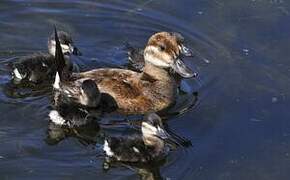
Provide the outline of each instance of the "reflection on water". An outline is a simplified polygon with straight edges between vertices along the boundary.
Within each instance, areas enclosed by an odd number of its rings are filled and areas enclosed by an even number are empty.
[[[99,135],[100,128],[97,122],[93,121],[91,122],[86,124],[82,126],[73,128],[60,126],[52,122],[49,122],[47,133],[47,138],[46,136],[45,142],[50,145],[55,145],[66,138],[73,137],[77,139],[80,143],[86,145],[90,144],[94,144],[97,142],[101,142],[101,141],[97,139]]]
[[[132,164],[116,162],[110,164],[105,161],[103,165],[104,167],[104,169],[107,173],[109,170],[113,170],[115,168],[120,167],[124,167],[133,171],[136,172],[141,180],[159,180],[166,179],[166,177],[163,177],[160,172],[160,167],[164,165],[166,162],[164,159],[163,161],[159,161],[154,163],[149,164],[151,165],[145,164]]]
[[[178,2],[167,0],[163,1],[141,0],[132,2],[111,0],[57,1],[6,0],[0,2],[0,37],[1,41],[0,52],[0,107],[1,111],[0,130],[0,179],[40,179],[49,175],[53,179],[97,179],[143,179],[157,178],[186,179],[289,179],[289,150],[290,146],[289,135],[290,130],[289,117],[290,68],[289,59],[289,34],[290,30],[289,17],[290,8],[289,2],[280,0],[239,0],[233,1],[211,0],[199,1],[183,0]],[[84,56],[76,59],[83,69],[90,69],[98,67],[125,67],[127,60],[127,53],[124,46],[127,41],[137,47],[143,47],[150,35],[158,31],[175,31],[183,34],[188,45],[194,49],[196,56],[185,60],[186,64],[199,73],[199,77],[194,80],[186,80],[182,82],[177,104],[166,112],[164,117],[168,117],[167,124],[178,134],[190,139],[194,146],[171,152],[164,162],[155,166],[143,167],[116,165],[107,172],[103,170],[103,157],[96,157],[97,151],[94,144],[101,144],[104,133],[123,135],[133,128],[127,124],[127,120],[134,120],[138,117],[125,117],[114,114],[108,114],[100,120],[107,126],[99,129],[95,126],[73,128],[59,127],[49,123],[48,114],[50,110],[51,88],[14,88],[9,81],[9,64],[22,56],[40,51],[46,51],[47,38],[52,31],[54,23],[61,29],[71,33]]]

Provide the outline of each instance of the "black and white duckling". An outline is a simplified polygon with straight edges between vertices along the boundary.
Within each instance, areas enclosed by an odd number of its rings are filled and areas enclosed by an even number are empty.
[[[163,110],[173,105],[176,99],[177,89],[178,85],[170,71],[174,71],[184,78],[190,78],[196,76],[180,59],[183,45],[180,40],[180,37],[173,33],[165,32],[160,32],[151,36],[144,51],[144,55],[145,65],[141,73],[125,69],[111,68],[101,68],[79,73],[73,73],[69,74],[59,68],[54,85],[55,90],[60,92],[65,96],[75,99],[83,105],[87,105],[80,99],[81,84],[86,80],[90,79],[94,81],[101,93],[109,95],[116,103],[118,112],[124,114],[143,114],[154,111],[155,112]],[[63,67],[63,62],[57,67]],[[62,62],[61,60],[57,59],[57,62]]]
[[[76,106],[69,104],[64,104],[60,105],[56,108],[50,111],[49,114],[50,121],[57,125],[69,127],[80,127],[98,119],[100,115],[101,114],[97,111],[93,111],[89,109],[78,106]]]
[[[47,81],[52,82],[54,79],[56,71],[56,67],[54,58],[55,54],[55,38],[53,33],[48,39],[48,53],[35,53],[31,55],[25,56],[21,58],[16,62],[12,66],[12,81],[17,84],[21,82],[39,83]],[[59,31],[59,42],[60,40],[62,50],[64,54],[66,66],[68,66],[70,70],[76,69],[76,65],[73,64],[70,60],[70,55],[81,55],[81,52],[74,46],[74,42],[69,34],[63,31]]]
[[[162,160],[168,153],[172,147],[175,147],[179,145],[179,142],[167,133],[163,126],[161,118],[157,114],[153,113],[148,113],[150,114],[145,115],[141,127],[141,134],[136,134],[135,136],[121,137],[109,137],[105,139],[103,149],[109,161],[134,162],[146,163],[146,162]]]
[[[86,144],[90,144],[95,143],[95,139],[100,127],[98,123],[102,112],[97,109],[92,109],[88,107],[84,107],[74,103],[70,102],[60,101],[62,102],[52,107],[55,108],[49,112],[49,124],[46,142],[51,145],[56,144],[61,141],[67,137],[76,137],[81,143]],[[99,94],[95,92],[97,91],[95,83],[88,80],[82,84],[82,94],[83,98],[87,101],[91,98],[95,100],[89,103],[99,104]],[[94,92],[93,94],[90,92]]]
[[[98,107],[98,104],[99,106],[101,100],[101,96],[97,86],[96,85],[93,80],[85,80],[81,85],[81,89],[78,100],[81,100],[81,103],[75,103],[74,99],[64,97],[60,94],[54,96],[54,98],[59,98],[62,100],[55,99],[53,100],[58,102],[59,103],[54,103],[54,110],[51,110],[49,114],[50,120],[56,124],[64,126],[64,125],[67,126],[72,127],[81,126],[88,123],[93,120],[100,115],[100,111],[96,111],[96,109],[90,109],[90,107]],[[85,107],[80,104],[88,104]]]
[[[81,90],[77,92],[79,92],[79,98],[75,99],[69,97],[63,96],[61,92],[55,92],[54,101],[53,105],[54,109],[50,111],[49,116],[51,121],[58,125],[66,126],[71,127],[76,127],[84,125],[91,122],[93,120],[95,120],[101,116],[105,112],[110,112],[115,110],[116,106],[113,101],[109,101],[108,97],[104,94],[101,94],[97,86],[93,80],[88,79],[84,81],[81,85]],[[71,91],[73,89],[67,89],[67,91]],[[109,105],[108,102],[112,102]],[[87,104],[85,106],[81,104]]]

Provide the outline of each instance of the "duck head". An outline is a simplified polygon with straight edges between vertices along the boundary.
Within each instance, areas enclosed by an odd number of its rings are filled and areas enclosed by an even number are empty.
[[[78,48],[74,46],[74,43],[71,36],[66,32],[62,31],[58,31],[58,37],[61,45],[62,51],[65,56],[69,56],[73,54],[74,55],[81,56],[82,54],[78,49]],[[48,49],[50,54],[55,55],[56,44],[55,39],[55,33],[53,33],[48,39]]]
[[[155,148],[160,151],[163,149],[165,143],[167,143],[174,146],[179,145],[180,145],[180,142],[169,134],[164,128],[163,124],[162,123],[162,119],[155,113],[150,113],[145,115],[143,120],[142,122],[141,129],[143,137],[143,142],[144,140],[145,145],[157,147]]]
[[[83,81],[80,90],[80,104],[90,107],[97,107],[99,105],[101,97],[101,94],[96,84],[93,80],[88,79],[88,80]]]
[[[144,55],[145,65],[149,63],[150,64],[160,68],[167,69],[171,69],[173,70],[181,76],[185,78],[190,78],[196,76],[197,74],[195,73],[184,64],[181,59],[181,56],[191,56],[192,54],[190,50],[183,44],[184,40],[183,36],[181,34],[177,33],[163,32],[159,32],[150,37],[150,38],[144,51]]]

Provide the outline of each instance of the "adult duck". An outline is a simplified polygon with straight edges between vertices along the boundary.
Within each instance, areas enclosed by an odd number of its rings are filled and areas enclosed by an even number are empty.
[[[144,114],[148,112],[154,111],[154,112],[163,110],[174,104],[176,98],[177,86],[178,86],[171,72],[169,71],[174,71],[184,78],[190,78],[196,75],[181,61],[180,56],[184,46],[180,40],[180,36],[177,36],[176,33],[164,32],[160,32],[151,36],[144,51],[144,59],[145,63],[142,73],[124,69],[112,68],[101,68],[79,73],[70,73],[65,70],[64,65],[65,64],[60,45],[57,43],[56,60],[58,64],[58,72],[57,72],[54,84],[54,89],[63,97],[68,97],[81,104],[91,106],[92,99],[84,98],[83,96],[82,83],[87,80],[92,80],[96,83],[98,90],[101,94],[105,94],[111,96],[114,101],[117,105],[117,112],[124,114]],[[61,98],[54,98],[58,101],[61,101]],[[58,42],[56,31],[56,42]],[[92,92],[97,90],[92,88]]]

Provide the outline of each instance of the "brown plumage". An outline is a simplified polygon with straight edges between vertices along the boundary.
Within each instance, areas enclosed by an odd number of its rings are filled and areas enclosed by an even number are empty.
[[[111,96],[117,104],[117,111],[124,114],[143,114],[152,111],[160,111],[166,109],[175,102],[177,86],[176,82],[169,70],[172,69],[176,69],[182,73],[189,73],[182,71],[183,66],[181,67],[177,66],[181,63],[183,65],[178,58],[180,53],[180,44],[178,38],[173,34],[165,32],[160,32],[152,36],[149,40],[144,52],[145,65],[143,72],[140,73],[129,70],[121,69],[107,68],[95,69],[90,71],[79,73],[75,73],[71,75],[70,79],[60,83],[59,91],[68,96],[78,99],[79,96],[80,86],[84,80],[91,79],[96,83],[98,88],[101,93],[105,93]],[[70,91],[75,91],[75,93],[66,93]],[[77,101],[84,105],[81,101]],[[186,74],[188,78],[190,75]]]
[[[150,111],[158,111],[167,107],[174,101],[175,93],[175,83],[171,77],[166,73],[163,80],[155,80],[154,77],[146,78],[144,73],[139,73],[128,70],[118,69],[98,69],[87,72],[81,73],[78,75],[82,78],[88,78],[94,80],[99,88],[100,92],[109,94],[116,100],[119,112],[127,114],[138,113],[144,113]]]

